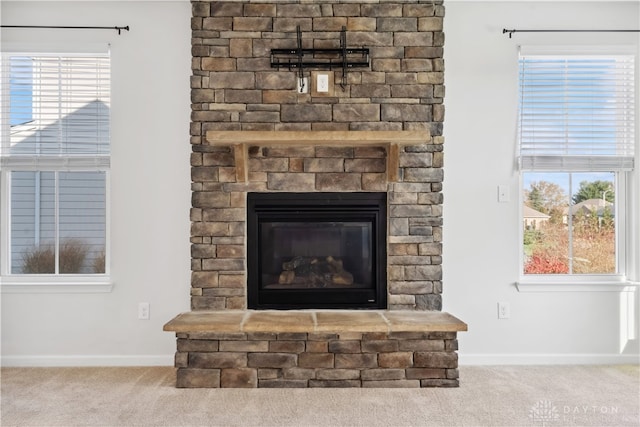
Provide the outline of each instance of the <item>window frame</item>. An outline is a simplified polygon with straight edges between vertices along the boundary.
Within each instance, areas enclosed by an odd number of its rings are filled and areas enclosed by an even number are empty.
[[[5,165],[0,169],[0,241],[0,289],[2,293],[98,293],[111,292],[113,287],[111,276],[111,200],[110,163],[111,153],[106,156],[88,155],[79,156],[73,155],[51,158],[37,159],[33,156],[20,158],[27,160]],[[11,274],[11,173],[15,171],[72,172],[104,172],[105,179],[105,272],[96,274]],[[9,47],[2,52],[3,64],[7,61],[8,57],[17,55],[34,56],[41,54],[48,56],[55,55],[62,57],[78,57],[91,55],[110,56],[108,46],[92,44],[80,47],[72,51],[50,47],[17,45]],[[0,117],[2,123],[2,139],[9,138],[10,129],[8,113]],[[1,85],[3,92],[8,86],[9,75],[2,70]],[[8,99],[4,94],[2,99]]]
[[[633,222],[639,211],[634,205],[633,191],[637,191],[637,184],[633,177],[637,176],[640,165],[638,159],[638,85],[636,85],[633,96],[635,101],[634,127],[636,131],[634,141],[636,147],[635,158],[635,171],[610,170],[615,176],[614,184],[616,193],[615,206],[616,272],[599,274],[524,274],[525,258],[523,248],[524,231],[523,222],[523,208],[525,200],[524,177],[525,173],[588,173],[593,171],[568,170],[525,170],[518,168],[519,197],[518,212],[518,280],[515,284],[518,292],[528,292],[605,291],[626,291],[631,286],[638,286],[638,282],[629,277],[640,267],[636,258],[637,244],[629,232],[639,226]],[[568,47],[564,46],[528,46],[527,54],[552,56],[556,55],[566,57],[574,55],[633,55],[635,59],[634,71],[637,79],[639,66],[637,49],[625,46]],[[519,70],[515,86],[520,87]],[[516,138],[518,146],[521,142]]]

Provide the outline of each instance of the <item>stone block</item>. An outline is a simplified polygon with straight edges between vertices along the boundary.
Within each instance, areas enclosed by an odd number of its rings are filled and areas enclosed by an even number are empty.
[[[262,72],[256,73],[256,86],[258,89],[277,90],[295,90],[296,86],[296,77],[295,73],[280,73],[272,71],[267,72]]]
[[[405,276],[407,280],[415,280],[419,281],[426,280],[426,281],[441,280],[442,278],[442,267],[439,265],[424,265],[420,266],[405,266]]]
[[[176,388],[218,388],[220,385],[220,370],[216,369],[203,369],[183,368],[179,368],[176,374],[177,378],[176,383]]]
[[[219,340],[200,340],[178,339],[177,342],[177,350],[180,352],[217,352],[219,349]]]
[[[414,366],[417,367],[440,368],[458,368],[458,357],[457,353],[451,352],[415,352],[414,357]]]
[[[269,352],[269,341],[260,341],[248,340],[246,341],[220,341],[219,346],[220,352]]]
[[[331,105],[323,104],[297,104],[293,105],[285,104],[281,106],[281,120],[284,122],[327,122],[332,121],[332,109]]]
[[[249,353],[247,365],[250,367],[265,368],[288,368],[296,366],[297,356],[293,354],[283,353]]]
[[[244,258],[244,245],[216,245],[216,257],[221,258]]]
[[[443,47],[415,46],[405,46],[405,58],[443,58]]]
[[[262,380],[263,379],[276,379],[280,377],[278,376],[281,376],[282,369],[260,368],[257,371],[258,379]]]
[[[258,387],[261,388],[305,388],[309,385],[307,380],[299,380],[277,379],[258,379]]]
[[[413,352],[390,352],[388,353],[382,353],[378,354],[378,366],[382,368],[405,368],[413,366]]]
[[[289,18],[286,17],[282,18],[274,18],[274,31],[278,32],[291,33],[296,31],[296,27],[299,26],[302,32],[307,32],[312,31],[313,19],[311,18]]]
[[[402,4],[398,3],[392,4],[361,4],[361,16],[384,17],[399,17],[403,16]]]
[[[381,109],[381,120],[386,121],[399,121],[410,122],[414,121],[419,122],[427,122],[431,121],[432,113],[431,105],[413,104],[382,104]]]
[[[361,174],[357,173],[319,173],[315,175],[315,189],[319,191],[356,191],[361,190],[362,186]]]
[[[446,369],[430,368],[410,368],[406,369],[406,379],[442,379],[446,378]]]
[[[360,370],[356,369],[318,369],[316,372],[316,378],[319,380],[360,380]]]
[[[361,379],[364,381],[372,381],[393,380],[397,380],[406,379],[405,374],[405,369],[397,369],[388,368],[384,369],[366,369],[361,371]]]
[[[246,276],[243,274],[225,274],[221,273],[219,276],[219,286],[229,288],[243,288],[246,284]]]
[[[243,12],[244,16],[251,16],[270,17],[276,15],[276,4],[255,4],[245,3],[244,5]]]
[[[268,17],[253,17],[239,16],[233,18],[233,31],[272,31],[273,27],[272,18]]]
[[[203,270],[208,271],[244,271],[244,259],[202,259],[202,266]]]
[[[376,31],[377,22],[375,18],[371,17],[359,17],[350,15],[347,19],[347,23],[346,28],[348,32],[355,31],[360,31],[371,32]]]
[[[233,20],[229,17],[205,17],[202,21],[202,26],[203,30],[212,31],[222,31],[231,30],[233,25]]]
[[[399,340],[398,342],[400,351],[445,351],[445,345],[444,340],[440,340],[418,339],[414,340],[408,339],[406,340]]]
[[[236,70],[236,60],[233,58],[215,58],[207,57],[201,59],[201,69],[205,71],[232,71]]]
[[[205,288],[216,287],[219,285],[219,281],[218,272],[198,271],[191,273],[191,283],[192,287]]]
[[[376,104],[338,104],[333,107],[333,120],[337,122],[352,122],[361,121],[365,122],[374,121],[379,121],[381,117],[380,112],[380,105]]]
[[[386,160],[381,158],[366,158],[362,159],[346,159],[344,164],[344,168],[345,172],[357,172],[380,173],[386,171]]]
[[[256,84],[255,73],[251,72],[235,71],[230,72],[226,71],[220,71],[222,72],[217,72],[212,75],[209,81],[209,88],[214,89],[256,89]],[[215,102],[211,98],[210,100],[200,102]]]
[[[349,159],[354,157],[355,153],[355,149],[352,147],[343,147],[326,146],[322,147],[315,147],[315,157],[320,158],[330,158]]]
[[[247,354],[243,353],[211,352],[191,352],[189,355],[189,368],[196,368],[207,369],[218,368],[238,368],[247,366]]]
[[[363,191],[387,191],[387,177],[386,173],[362,173],[362,179],[361,183]]]
[[[312,173],[323,172],[344,172],[344,159],[338,158],[308,158],[304,160],[304,171]]]
[[[174,366],[177,368],[184,368],[188,367],[188,353],[184,352],[179,352],[179,351],[175,353],[174,360]]]
[[[321,12],[321,8],[319,4],[278,4],[276,17],[318,17],[322,16]]]
[[[369,368],[373,368],[377,367],[377,354],[335,354],[335,368],[346,368],[348,369],[353,368],[358,369]]]
[[[249,158],[249,169],[253,172],[257,171],[274,172],[284,172],[288,171],[289,167],[289,158],[276,157],[278,158]]]
[[[360,340],[334,340],[329,342],[328,348],[329,352],[334,353],[360,353],[361,351]]]
[[[282,375],[284,379],[300,380],[304,380],[313,379],[316,377],[316,369],[310,368],[301,368],[295,367],[293,368],[282,369]]]
[[[361,383],[360,380],[309,380],[309,387],[330,388],[342,388],[361,387]]]
[[[360,85],[356,85],[351,88],[351,97],[358,98],[386,98],[391,96],[390,86],[383,84],[362,84]],[[399,71],[400,67],[400,63],[399,60],[393,59],[378,59],[372,61],[372,69],[375,71],[379,70],[382,71]]]
[[[458,379],[459,377],[459,369],[455,368],[453,369],[446,369],[446,378],[449,379]]]
[[[258,377],[256,369],[246,368],[240,368],[236,369],[222,369],[220,379],[220,387],[225,388],[256,388],[258,384]]]
[[[306,353],[299,353],[298,364],[299,367],[310,368],[330,368],[334,367],[334,354],[330,353]]]
[[[326,341],[306,341],[305,351],[311,353],[315,353],[328,352],[328,342]]]
[[[398,341],[385,339],[386,340],[363,340],[361,344],[363,354],[364,353],[392,352],[397,352],[399,347],[398,346]]]
[[[421,381],[420,379],[421,387],[459,387],[459,381],[452,379],[426,379]]]
[[[417,18],[413,17],[382,17],[377,19],[377,31],[399,32],[406,31],[413,31],[413,32],[417,31],[418,26],[418,22]]]
[[[307,339],[307,335],[306,333],[296,332],[283,332],[277,334],[277,340],[285,340],[283,341],[292,340],[305,340]]]
[[[220,310],[226,308],[226,301],[224,297],[212,297],[196,296],[192,296],[191,301],[191,310]]]
[[[365,388],[417,388],[421,387],[420,380],[408,380],[391,380],[369,381],[362,381],[362,387]]]
[[[434,294],[426,294],[424,295],[416,295],[416,308],[420,310],[442,311],[442,296]]]
[[[341,31],[342,27],[347,25],[347,17],[324,17],[320,18],[313,18],[313,31],[319,31],[317,32],[328,31]]]
[[[423,32],[419,33],[413,32],[398,32],[393,33],[393,44],[396,46],[420,46],[429,47],[433,46],[433,34],[429,32]]]
[[[283,341],[273,341],[269,342],[268,351],[278,353],[301,353],[305,351],[305,342],[301,340],[293,341]]]
[[[211,16],[226,16],[230,17],[237,16],[242,16],[243,12],[243,3],[227,2],[211,2],[210,4]]]

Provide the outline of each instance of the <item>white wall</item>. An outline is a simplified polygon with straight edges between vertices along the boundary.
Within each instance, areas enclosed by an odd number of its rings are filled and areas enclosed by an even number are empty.
[[[512,39],[502,33],[502,28],[531,29],[640,29],[640,4],[636,2],[462,2],[446,2],[445,29],[445,81],[446,85],[444,215],[444,292],[443,299],[444,309],[468,322],[469,331],[460,335],[460,363],[537,363],[638,361],[638,342],[622,338],[621,318],[626,313],[620,302],[629,295],[613,292],[518,292],[514,284],[518,279],[520,242],[518,236],[518,199],[519,177],[514,167],[517,102],[517,45],[629,44],[639,46],[639,33],[515,33]],[[629,234],[638,248],[640,201],[635,197],[634,229]],[[497,304],[500,300],[511,304],[511,319],[497,320]],[[497,203],[498,184],[510,185],[511,202]],[[638,324],[637,291],[634,297],[635,315],[632,321]],[[634,178],[636,193],[640,187],[637,171]],[[621,347],[628,356],[620,357]]]
[[[2,24],[130,26],[131,31],[119,35],[114,31],[91,31],[2,29],[2,43],[29,42],[62,43],[70,42],[111,43],[112,67],[112,108],[111,229],[113,290],[109,293],[87,294],[2,294],[2,365],[49,364],[172,364],[175,350],[175,335],[162,331],[163,324],[180,312],[189,310],[190,269],[189,236],[190,176],[189,164],[190,64],[190,22],[191,8],[188,2],[4,2],[0,4]],[[151,320],[137,320],[138,302],[150,302]]]
[[[1,2],[2,24],[67,25],[131,25],[131,32],[89,31],[2,30],[2,41],[30,40],[112,42],[113,91],[112,98],[112,269],[115,286],[110,294],[2,294],[2,365],[171,364],[176,342],[173,334],[162,332],[162,325],[178,313],[189,309],[189,208],[190,204],[189,145],[190,6],[188,2]],[[445,33],[446,87],[445,154],[444,309],[469,323],[469,332],[459,334],[461,363],[609,362],[634,360],[638,352],[637,342],[623,342],[626,354],[636,355],[620,359],[620,293],[519,293],[513,286],[518,277],[518,175],[514,172],[517,44],[638,43],[638,35],[618,34],[516,34],[512,40],[501,33],[503,27],[528,28],[640,28],[638,3],[558,2],[455,2],[446,3]],[[151,302],[151,321],[137,320],[137,304],[142,301]],[[497,301],[511,302],[512,319],[497,320]],[[511,203],[497,203],[497,184],[511,185]],[[638,239],[640,203],[636,197],[635,245]]]

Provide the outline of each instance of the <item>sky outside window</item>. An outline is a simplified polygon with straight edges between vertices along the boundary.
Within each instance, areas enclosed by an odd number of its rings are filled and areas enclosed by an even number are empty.
[[[32,112],[33,96],[33,66],[29,57],[11,57],[10,64],[10,126],[17,126],[29,122],[33,120]]]

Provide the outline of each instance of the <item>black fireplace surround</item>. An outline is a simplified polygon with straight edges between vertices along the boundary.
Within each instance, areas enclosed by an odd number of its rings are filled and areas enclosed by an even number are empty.
[[[302,193],[247,193],[247,227],[248,309],[385,309],[387,304],[386,280],[387,194],[378,192]]]

